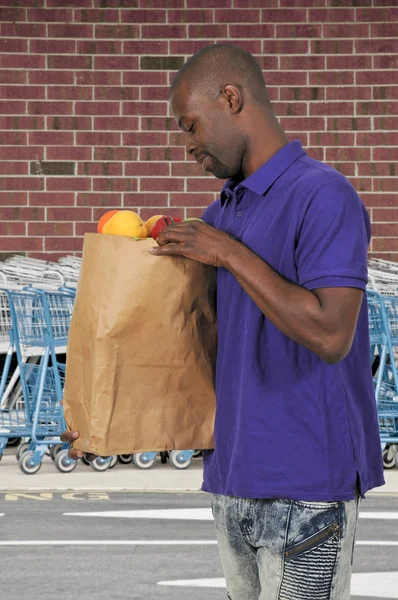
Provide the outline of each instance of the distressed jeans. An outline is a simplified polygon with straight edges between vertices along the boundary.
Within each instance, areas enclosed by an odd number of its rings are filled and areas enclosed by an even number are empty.
[[[360,498],[359,493],[353,501],[322,502],[302,501],[283,499],[248,499],[212,494],[212,510],[214,518],[219,551],[227,586],[228,596],[231,600],[349,600],[355,536]]]

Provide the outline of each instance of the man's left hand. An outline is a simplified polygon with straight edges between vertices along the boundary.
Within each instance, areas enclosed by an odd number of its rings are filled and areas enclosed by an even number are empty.
[[[217,267],[224,266],[227,257],[237,243],[232,237],[225,233],[220,231],[200,220],[191,220],[168,226],[161,232],[157,239],[158,246],[151,247],[149,252],[155,255],[182,256],[193,259],[199,262]]]

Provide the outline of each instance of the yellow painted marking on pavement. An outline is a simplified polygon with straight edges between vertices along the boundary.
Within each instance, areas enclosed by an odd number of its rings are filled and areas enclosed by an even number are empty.
[[[86,494],[82,492],[71,492],[62,494],[62,499],[67,500],[109,500],[109,495],[105,493],[91,493]]]
[[[19,498],[24,498],[32,500],[46,501],[54,499],[53,498],[53,494],[51,493],[34,493],[36,494],[30,493],[23,493],[17,492],[19,493],[9,493],[5,495],[5,500],[8,501],[18,501]]]

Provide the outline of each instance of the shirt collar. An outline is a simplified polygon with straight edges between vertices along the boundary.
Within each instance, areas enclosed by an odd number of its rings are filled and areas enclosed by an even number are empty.
[[[264,194],[270,187],[294,161],[305,153],[300,140],[294,140],[284,146],[256,171],[243,181],[238,175],[227,180],[222,189],[220,196],[221,205],[225,204],[228,198],[232,197],[234,189],[239,185],[247,188],[259,195]]]

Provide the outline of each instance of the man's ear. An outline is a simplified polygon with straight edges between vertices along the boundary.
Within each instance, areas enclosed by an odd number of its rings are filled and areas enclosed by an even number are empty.
[[[231,114],[237,114],[242,110],[243,106],[243,97],[240,88],[235,84],[225,84],[222,90],[222,94],[226,100],[228,104]]]

